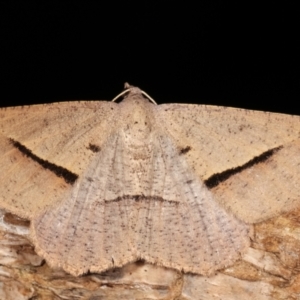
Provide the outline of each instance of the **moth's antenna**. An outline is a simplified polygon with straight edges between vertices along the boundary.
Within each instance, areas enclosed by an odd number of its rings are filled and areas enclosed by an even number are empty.
[[[153,104],[157,105],[156,101],[145,92],[143,91],[140,92],[149,99]]]
[[[151,97],[145,92],[135,87],[130,86],[130,87],[126,89],[115,97],[116,98],[113,98],[112,102],[114,102],[119,98],[125,94],[130,92],[134,90],[138,90],[139,94],[140,93],[150,100],[153,104],[157,105],[157,104],[153,98]],[[126,84],[125,87],[127,87]]]
[[[125,90],[112,99],[112,102],[114,102],[123,95],[129,92],[130,90],[131,89],[127,89]]]

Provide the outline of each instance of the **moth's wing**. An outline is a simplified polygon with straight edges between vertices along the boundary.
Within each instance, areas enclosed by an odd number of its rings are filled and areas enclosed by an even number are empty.
[[[23,154],[4,136],[0,134],[0,183],[0,207],[27,219],[31,219],[35,213],[54,201],[63,197],[68,190],[69,186],[62,177],[58,177],[48,170],[46,170],[39,164]]]
[[[296,140],[286,144],[280,148],[264,162],[256,164],[249,168],[247,168],[229,178],[212,189],[215,196],[222,204],[245,221],[249,223],[255,223],[274,216],[278,214],[290,211],[300,207],[300,140]]]
[[[117,104],[109,102],[70,102],[7,108],[0,109],[0,141],[1,145],[0,168],[0,207],[26,218],[32,218],[33,214],[54,202],[63,198],[69,190],[71,183],[65,178],[61,177],[59,173],[66,173],[73,177],[80,176],[91,158],[95,155],[95,151],[101,151],[101,145],[106,138],[107,129],[110,128],[111,117],[116,109]]]
[[[57,205],[46,210],[32,221],[32,236],[37,252],[45,258],[51,266],[62,267],[73,275],[77,275],[88,272],[100,272],[112,267],[118,267],[141,258],[153,263],[163,266],[200,274],[210,275],[217,270],[233,263],[249,245],[249,226],[228,213],[220,204],[213,200],[213,196],[186,163],[173,141],[165,132],[155,133],[149,147],[140,149],[140,155],[133,155],[133,147],[126,147],[122,132],[111,135],[103,146],[102,152],[95,156],[84,174],[76,182],[71,195]],[[141,193],[136,195],[136,185],[141,186]]]
[[[174,138],[189,164],[201,179],[206,180],[215,174],[243,166],[254,158],[259,156],[271,149],[282,147],[280,151],[275,151],[271,161],[267,160],[246,171],[232,177],[230,181],[226,181],[213,190],[216,199],[231,210],[241,219],[248,222],[258,222],[282,211],[284,207],[295,207],[300,201],[300,186],[295,183],[300,181],[299,152],[299,145],[297,141],[300,135],[300,117],[296,116],[265,112],[213,106],[178,104],[158,105],[159,116],[165,124],[168,131]]]

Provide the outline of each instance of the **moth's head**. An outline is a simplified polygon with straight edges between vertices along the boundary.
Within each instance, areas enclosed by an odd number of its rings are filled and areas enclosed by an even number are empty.
[[[149,136],[154,126],[154,110],[156,106],[152,103],[142,94],[140,89],[134,87],[119,104],[120,110],[119,109],[120,114],[118,117],[120,123],[121,121],[124,134],[132,139],[144,140],[149,138]]]
[[[122,100],[125,101],[131,99],[130,101],[133,101],[133,99],[138,99],[143,100],[141,99],[146,99],[156,105],[158,104],[146,93],[137,87],[129,85],[128,83],[125,83],[125,90],[114,98],[112,101],[114,102],[122,96],[126,100]]]

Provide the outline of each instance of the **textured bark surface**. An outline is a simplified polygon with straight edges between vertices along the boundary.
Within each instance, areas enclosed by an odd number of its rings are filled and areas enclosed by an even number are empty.
[[[113,270],[100,274],[90,274],[79,277],[72,276],[61,270],[49,268],[42,258],[36,255],[33,247],[27,237],[28,231],[28,223],[2,211],[0,226],[0,299],[10,300],[41,299],[88,299],[92,300],[109,299],[160,299],[166,300],[239,299],[300,299],[300,210],[268,220],[268,221],[255,225],[254,237],[250,247],[245,255],[237,263],[211,277],[198,276],[190,274],[183,274],[176,271],[155,266],[142,262],[129,264],[122,268]]]

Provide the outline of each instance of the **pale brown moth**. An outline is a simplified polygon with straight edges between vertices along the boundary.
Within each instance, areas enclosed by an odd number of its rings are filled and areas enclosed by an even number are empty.
[[[37,252],[53,267],[59,267],[76,276],[88,272],[99,272],[140,259],[158,265],[203,275],[211,275],[217,270],[234,263],[249,246],[252,224],[299,206],[300,186],[300,117],[281,114],[222,107],[186,104],[171,104],[157,105],[150,102],[138,88],[128,86],[123,100],[119,103],[104,101],[92,102],[86,101],[4,108],[0,110],[0,207],[19,216],[31,220],[31,238]]]

